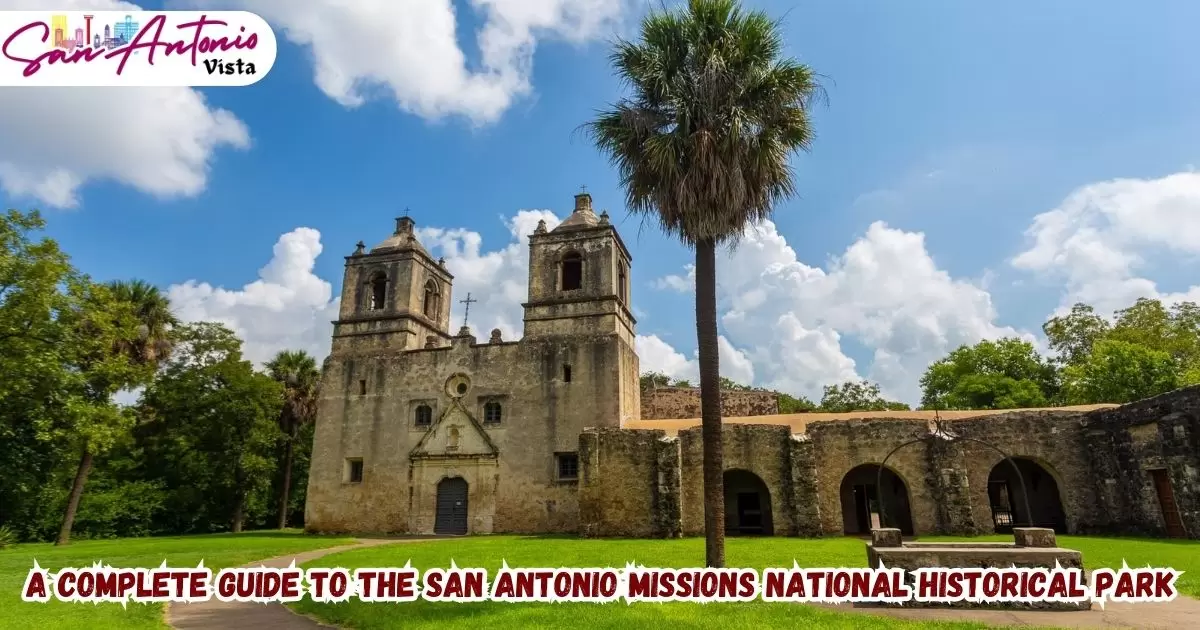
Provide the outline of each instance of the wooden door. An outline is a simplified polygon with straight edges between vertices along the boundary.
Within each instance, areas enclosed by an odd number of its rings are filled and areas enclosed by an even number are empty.
[[[468,484],[464,479],[457,477],[444,479],[437,486],[437,503],[434,530],[434,534],[453,535],[463,535],[468,533]]]
[[[1174,496],[1167,469],[1157,469],[1149,471],[1153,478],[1168,536],[1172,538],[1186,538],[1187,536]]]

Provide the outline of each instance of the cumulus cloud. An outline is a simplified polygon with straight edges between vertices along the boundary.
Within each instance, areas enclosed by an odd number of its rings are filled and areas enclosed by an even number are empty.
[[[656,335],[636,335],[635,346],[639,357],[640,369],[643,373],[654,372],[666,375],[673,378],[686,380],[695,385],[699,385],[699,371],[698,352],[690,359]],[[755,377],[753,361],[743,352],[734,347],[726,337],[722,336],[718,338],[719,360],[721,375],[736,382],[744,384],[754,383]]]
[[[456,15],[452,0],[304,0],[190,0],[183,3],[224,8],[233,5],[256,13],[281,30],[283,38],[312,50],[315,85],[331,98],[350,108],[381,92],[391,97],[403,109],[428,119],[460,114],[480,124],[496,120],[516,99],[530,93],[534,50],[541,39],[555,39],[578,43],[611,33],[631,1],[627,0],[469,0],[469,4],[483,22],[475,37],[479,53],[478,63],[471,63],[456,39],[461,17]]]
[[[1011,260],[1013,267],[1038,274],[1047,280],[1066,282],[1061,308],[1065,309],[1075,302],[1087,302],[1104,313],[1127,306],[1140,297],[1160,298],[1169,301],[1200,298],[1200,286],[1178,294],[1161,294],[1156,283],[1142,275],[1154,254],[1194,257],[1200,254],[1200,173],[1183,172],[1156,179],[1120,179],[1086,185],[1074,191],[1055,208],[1036,216],[1027,230],[1028,247]]]
[[[499,328],[506,339],[518,339],[523,326],[523,310],[521,305],[527,298],[529,251],[528,238],[536,228],[539,220],[545,220],[549,230],[561,222],[550,210],[521,210],[514,217],[504,220],[512,239],[502,247],[492,251],[484,251],[482,236],[477,232],[461,228],[450,229],[434,227],[418,228],[416,237],[433,255],[445,257],[447,269],[454,275],[451,332],[455,332],[463,320],[465,305],[461,302],[468,294],[479,303],[472,303],[471,327],[477,337],[487,337],[492,329]]]
[[[910,402],[918,399],[917,380],[928,364],[959,345],[1010,335],[1030,336],[995,323],[996,313],[987,290],[969,281],[954,278],[938,267],[927,250],[923,234],[894,229],[879,221],[871,225],[864,235],[822,269],[802,263],[771,221],[747,230],[738,248],[718,264],[718,283],[722,325],[729,341],[747,356],[761,385],[818,398],[824,385],[859,378],[859,369],[841,348],[842,336],[850,336],[874,351],[866,377],[879,382],[887,394]],[[671,286],[673,282],[664,280],[659,286]]]
[[[210,164],[216,151],[224,147],[246,148],[251,140],[246,126],[229,111],[209,107],[201,93],[188,88],[51,88],[21,89],[8,88],[0,91],[0,184],[12,196],[31,198],[52,207],[68,208],[78,205],[78,188],[92,180],[112,180],[158,197],[193,196],[205,189]],[[67,10],[140,10],[133,4],[108,0],[68,0],[56,3],[56,8]],[[0,0],[0,10],[45,10],[44,2],[39,0]]]
[[[279,350],[306,350],[320,361],[328,354],[332,331],[331,322],[337,318],[338,300],[332,296],[331,284],[313,274],[315,262],[323,249],[318,230],[302,227],[282,235],[274,245],[272,258],[259,272],[258,279],[238,289],[227,289],[194,280],[170,286],[167,291],[173,310],[185,322],[214,321],[225,324],[243,340],[246,358],[260,364],[270,360]]]

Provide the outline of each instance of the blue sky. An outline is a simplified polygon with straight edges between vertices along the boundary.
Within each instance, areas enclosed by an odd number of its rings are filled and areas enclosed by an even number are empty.
[[[788,50],[826,77],[829,105],[813,111],[818,135],[811,153],[795,159],[800,197],[778,207],[774,224],[720,263],[727,375],[815,396],[824,384],[855,375],[879,380],[892,394],[912,401],[923,366],[958,344],[1011,333],[1036,339],[1041,322],[1057,308],[1083,298],[1111,311],[1142,295],[1188,298],[1200,244],[1183,236],[1200,233],[1200,186],[1189,172],[1200,156],[1200,70],[1194,61],[1200,5],[1189,1],[969,3],[952,1],[749,2],[783,18]],[[331,42],[372,41],[381,18],[418,30],[432,11],[400,8],[339,12],[328,2],[245,1],[198,4],[255,10],[275,26],[282,48],[271,74],[253,87],[203,90],[197,117],[222,109],[241,123],[244,138],[164,122],[162,132],[146,133],[136,96],[97,95],[98,102],[126,97],[131,107],[46,108],[47,93],[0,87],[0,109],[18,113],[0,126],[0,199],[4,206],[45,210],[51,231],[82,269],[100,279],[139,277],[168,289],[192,280],[229,293],[172,289],[187,317],[216,316],[236,326],[260,355],[290,344],[326,352],[328,305],[321,300],[318,278],[340,291],[342,259],[358,240],[381,241],[407,206],[419,226],[452,230],[427,234],[433,245],[463,242],[461,228],[479,234],[484,255],[457,262],[476,286],[456,284],[456,301],[467,289],[485,295],[483,322],[519,328],[519,303],[486,278],[524,271],[510,226],[520,210],[549,210],[564,219],[581,184],[614,216],[634,256],[633,296],[644,341],[643,365],[686,376],[695,372],[691,295],[684,289],[689,251],[625,216],[615,172],[575,129],[619,93],[606,59],[608,37],[631,32],[645,5],[586,0],[529,0],[551,17],[531,18],[528,93],[516,89],[490,120],[471,120],[472,105],[441,86],[443,118],[398,102],[392,93],[420,94],[432,89],[419,59],[385,46],[374,57],[334,51]],[[79,129],[106,128],[94,142],[117,145],[113,160],[56,155],[26,139],[31,126],[52,136],[64,127],[63,117],[79,117]],[[349,75],[368,67],[390,68],[355,107],[314,82],[314,64],[324,59]],[[306,227],[295,247],[323,246],[311,270],[282,271],[252,289],[280,237]],[[456,1],[455,43],[465,56],[468,76],[484,66],[476,36],[490,18]],[[158,163],[182,159],[189,184],[156,186]],[[82,182],[68,194],[35,192],[58,169]],[[175,131],[198,143],[199,163],[169,148]],[[490,0],[493,16],[521,15],[519,1]],[[327,17],[316,36],[303,30],[312,15]],[[584,26],[554,18],[577,9]],[[24,8],[42,3],[2,0],[0,8]],[[79,0],[77,6],[106,7],[113,2]]]

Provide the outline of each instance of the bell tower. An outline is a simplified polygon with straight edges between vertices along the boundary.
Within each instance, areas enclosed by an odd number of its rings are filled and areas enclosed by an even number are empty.
[[[574,212],[553,230],[548,230],[542,221],[530,238],[528,301],[524,305],[525,337],[580,335],[615,334],[634,344],[635,324],[629,301],[631,257],[605,210],[598,217],[592,209],[592,197],[586,192],[575,195]]]
[[[450,339],[449,328],[452,276],[445,268],[444,260],[435,260],[415,237],[413,220],[407,216],[397,218],[394,234],[368,251],[361,241],[353,255],[347,257],[338,320],[334,322],[333,351],[396,349],[407,350],[447,345]]]

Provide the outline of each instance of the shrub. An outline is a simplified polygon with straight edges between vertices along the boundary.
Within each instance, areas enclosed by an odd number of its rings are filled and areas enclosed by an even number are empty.
[[[18,539],[17,532],[10,527],[6,525],[0,527],[0,550],[18,543]]]

